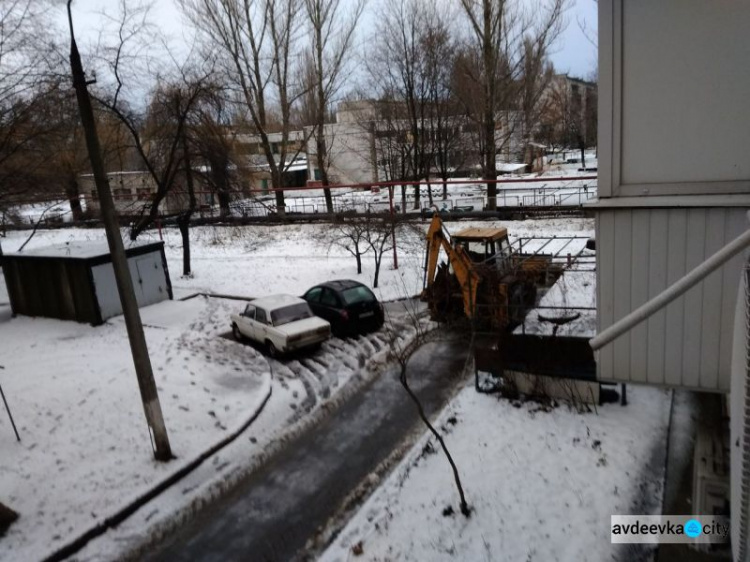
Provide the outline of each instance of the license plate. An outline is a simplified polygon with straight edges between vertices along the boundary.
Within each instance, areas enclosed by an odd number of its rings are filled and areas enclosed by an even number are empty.
[[[374,312],[365,312],[367,313],[360,314],[360,318],[366,318],[374,316]]]

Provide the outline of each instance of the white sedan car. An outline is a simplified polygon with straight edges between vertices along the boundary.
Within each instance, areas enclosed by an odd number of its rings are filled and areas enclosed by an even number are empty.
[[[231,314],[231,324],[234,337],[240,341],[245,337],[263,345],[270,356],[275,357],[283,353],[318,345],[330,337],[331,330],[329,322],[314,315],[306,301],[300,298],[288,295],[276,295],[252,300],[241,314]]]

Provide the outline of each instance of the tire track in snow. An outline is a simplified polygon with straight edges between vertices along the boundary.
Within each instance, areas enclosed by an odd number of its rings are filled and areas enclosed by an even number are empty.
[[[303,385],[305,392],[305,396],[300,403],[298,408],[296,408],[295,413],[292,417],[292,420],[295,421],[313,409],[317,402],[317,396],[313,386],[308,378],[299,375],[285,364],[274,360],[269,360],[273,366],[274,372],[279,376],[297,380]]]
[[[332,389],[337,387],[339,382],[338,369],[331,368],[329,363],[326,362],[316,356],[312,356],[307,359],[311,365],[309,366],[315,369],[328,379],[329,385]]]
[[[322,382],[321,396],[324,398],[330,397],[332,387],[335,386],[335,382],[332,378],[331,374],[332,370],[328,369],[321,369],[319,365],[310,358],[305,358],[299,362]]]

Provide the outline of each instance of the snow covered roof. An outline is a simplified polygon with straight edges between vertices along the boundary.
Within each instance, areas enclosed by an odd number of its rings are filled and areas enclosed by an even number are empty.
[[[6,252],[3,257],[11,257],[15,256],[22,257],[60,258],[83,259],[91,259],[101,257],[109,256],[110,252],[108,244],[106,240],[100,241],[83,241],[69,242],[27,250],[20,252]],[[133,249],[151,246],[162,246],[163,242],[144,241],[126,242],[125,247],[126,252]]]
[[[496,168],[497,172],[502,173],[510,173],[518,171],[526,168],[526,164],[520,163],[506,163],[496,162]]]

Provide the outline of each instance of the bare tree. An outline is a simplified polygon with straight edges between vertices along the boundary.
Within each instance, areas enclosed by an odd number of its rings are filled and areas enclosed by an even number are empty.
[[[528,51],[523,47],[526,42],[537,46],[535,51],[541,54],[546,52],[564,27],[563,15],[568,0],[548,0],[544,3],[534,6],[534,13],[523,9],[522,4],[507,0],[459,0],[469,25],[470,37],[463,67],[464,75],[478,85],[478,91],[468,98],[467,109],[477,123],[480,140],[482,173],[487,182],[488,207],[495,210],[497,203],[496,168],[498,113],[503,110],[517,109],[516,97],[518,82],[523,73],[525,57]]]
[[[316,164],[324,190],[327,212],[333,213],[333,203],[330,189],[325,187],[330,185],[329,170],[329,143],[326,137],[325,124],[333,101],[341,86],[342,78],[352,51],[355,31],[365,6],[365,0],[356,0],[348,14],[344,14],[342,0],[304,0],[312,42],[312,53],[309,67],[311,71],[309,75],[309,94],[312,99],[311,107]]]
[[[357,274],[362,274],[362,256],[370,250],[367,238],[368,230],[367,219],[363,219],[359,217],[354,216],[352,217],[345,217],[336,222],[330,232],[330,238],[331,244],[335,245],[347,251],[355,258],[357,266]]]
[[[229,216],[231,195],[240,191],[238,155],[235,148],[236,130],[232,126],[233,116],[230,110],[231,104],[220,87],[215,86],[199,99],[196,110],[190,124],[190,133],[191,143],[201,166],[197,171],[202,183],[210,189],[218,198],[221,216]]]
[[[451,15],[433,11],[421,40],[427,89],[428,105],[428,118],[425,124],[426,133],[429,139],[429,149],[431,153],[430,164],[435,166],[438,175],[443,181],[442,198],[447,199],[447,181],[452,170],[462,165],[465,159],[465,135],[463,129],[464,120],[452,88],[452,74],[457,50],[457,46],[449,24]],[[432,189],[428,186],[429,204],[433,204]]]
[[[156,87],[152,102],[145,117],[120,102],[116,91],[113,97],[98,97],[97,101],[117,116],[130,134],[131,146],[139,156],[148,174],[156,186],[156,192],[143,208],[141,217],[133,223],[131,230],[131,239],[135,240],[160,215],[160,205],[176,185],[179,173],[184,167],[184,139],[190,116],[198,102],[210,86],[209,76],[189,77],[183,73],[178,84],[163,84]],[[143,121],[146,125],[141,128]]]
[[[368,213],[364,220],[364,239],[367,245],[372,251],[374,260],[375,268],[373,279],[373,288],[378,288],[380,270],[383,256],[388,249],[395,235],[394,217],[386,213],[378,214]]]
[[[269,168],[279,214],[283,215],[285,211],[283,175],[292,162],[294,155],[289,159],[290,135],[292,128],[293,107],[304,92],[303,83],[294,83],[294,78],[300,76],[297,68],[296,53],[300,31],[300,0],[178,0],[178,4],[203,39],[206,49],[218,58],[226,78],[242,98],[255,133],[259,136],[261,146]],[[272,142],[268,136],[277,129],[282,142]],[[278,111],[278,122],[274,117],[274,105]]]
[[[580,151],[582,165],[585,169],[585,149],[596,142],[597,104],[595,85],[581,80],[573,79],[560,75],[555,78],[549,92],[549,99],[543,119],[544,124],[542,129],[548,132],[553,144],[561,147],[574,148]]]
[[[24,197],[33,198],[39,189],[34,172],[36,166],[43,162],[43,156],[37,143],[40,137],[49,133],[50,124],[39,118],[38,111],[44,103],[47,88],[46,83],[52,76],[51,64],[54,47],[47,38],[51,36],[45,33],[48,28],[44,10],[48,6],[48,2],[37,0],[0,0],[0,207],[5,208]]]
[[[548,108],[551,98],[549,92],[554,72],[553,65],[547,59],[547,41],[543,38],[537,41],[533,41],[527,37],[523,41],[524,57],[524,68],[520,86],[520,105],[522,120],[521,137],[524,143],[524,163],[533,164],[534,152],[531,142],[543,115]]]
[[[407,345],[403,346],[390,316],[386,325],[386,330],[389,336],[392,353],[399,365],[399,381],[402,386],[417,409],[418,415],[429,431],[438,442],[444,455],[450,466],[459,497],[459,507],[462,514],[468,518],[471,514],[471,509],[466,498],[458,468],[443,437],[428,417],[418,395],[411,387],[408,376],[408,364],[414,353],[422,346],[435,339],[436,330],[425,332],[416,309],[407,307],[408,320],[415,330],[417,336]],[[470,350],[473,345],[473,334],[472,341],[469,345]],[[471,355],[471,351],[467,357],[467,363]]]
[[[403,115],[403,123],[399,124],[409,145],[405,155],[409,157],[408,176],[400,179],[412,180],[429,179],[430,167],[428,120],[428,110],[429,100],[424,43],[434,12],[430,5],[419,0],[385,0],[383,13],[377,24],[376,50],[371,54],[371,61],[368,67],[374,89],[380,93],[381,99],[393,100],[394,108]],[[414,189],[414,208],[418,209],[420,205],[420,191],[417,185]]]

